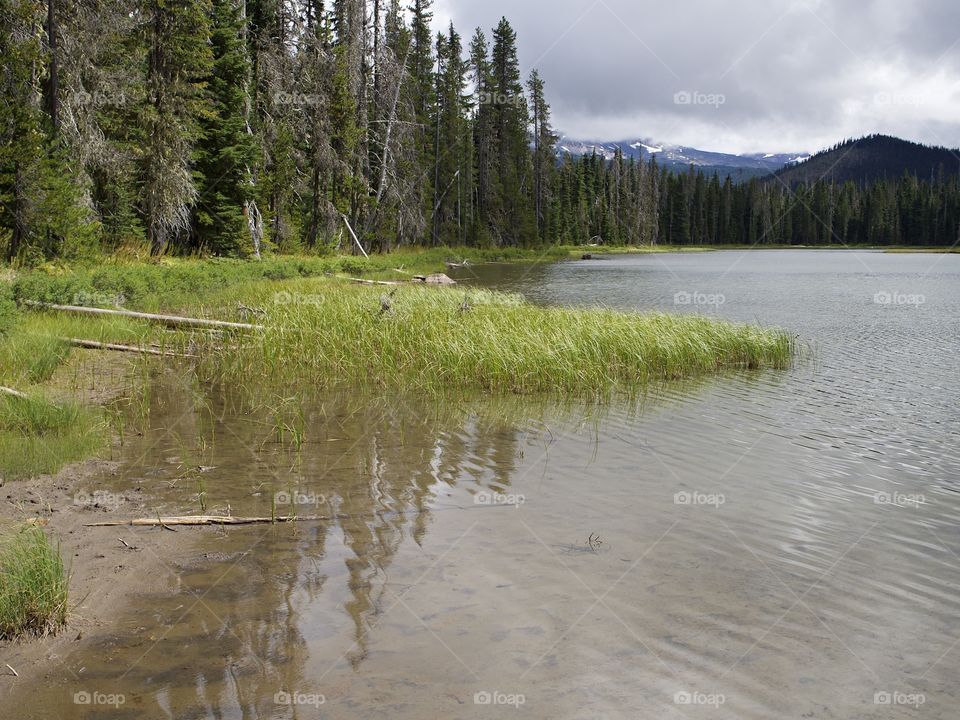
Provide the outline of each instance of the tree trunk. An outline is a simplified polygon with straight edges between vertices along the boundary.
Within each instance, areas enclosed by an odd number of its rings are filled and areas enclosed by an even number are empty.
[[[17,162],[15,167],[14,190],[14,206],[13,210],[14,222],[8,253],[8,260],[13,261],[18,254],[24,239],[27,233],[25,217],[25,211],[26,199],[24,189],[24,178],[21,164]]]
[[[48,0],[47,5],[48,13],[47,24],[48,42],[50,54],[48,90],[48,107],[54,135],[59,132],[59,112],[58,87],[59,79],[57,34],[55,0]]]

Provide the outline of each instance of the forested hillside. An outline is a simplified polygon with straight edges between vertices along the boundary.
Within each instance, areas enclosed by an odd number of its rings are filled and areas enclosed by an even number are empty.
[[[467,42],[452,25],[434,36],[430,0],[332,0],[0,0],[0,95],[0,253],[26,264],[133,248],[138,252],[245,256],[265,251],[293,252],[362,245],[368,252],[412,245],[538,246],[547,243],[816,243],[845,242],[947,244],[956,241],[960,214],[957,175],[895,174],[875,183],[733,183],[700,173],[672,173],[633,158],[558,157],[546,87],[535,69],[525,78],[518,62],[516,33],[505,18],[490,33],[478,28]]]
[[[430,0],[415,0],[409,9],[396,0],[69,0],[0,0],[0,51],[4,56],[2,128],[2,223],[7,256],[73,255],[95,245],[108,249],[130,243],[144,243],[155,252],[251,253],[259,243],[286,250],[344,240],[344,215],[367,248],[380,249],[417,242],[528,245],[547,235],[549,175],[553,172],[553,135],[542,82],[535,72],[521,78],[514,30],[504,18],[489,36],[478,29],[467,45],[454,28],[432,35]]]
[[[819,153],[799,164],[787,166],[776,173],[780,182],[792,186],[802,183],[810,184],[822,179],[839,183],[850,181],[870,183],[880,180],[897,180],[906,173],[928,181],[941,182],[945,176],[956,175],[960,169],[960,155],[957,151],[939,147],[932,147],[884,135],[871,135],[862,138],[847,140]]]

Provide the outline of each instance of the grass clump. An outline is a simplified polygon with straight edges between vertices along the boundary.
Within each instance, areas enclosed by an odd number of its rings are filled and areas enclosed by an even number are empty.
[[[581,396],[607,395],[616,388],[636,390],[652,382],[694,376],[729,368],[785,367],[790,361],[793,343],[784,332],[694,316],[625,313],[602,309],[539,308],[515,296],[486,291],[408,286],[399,287],[390,295],[381,288],[350,285],[330,280],[279,284],[258,288],[261,304],[270,309],[266,330],[227,352],[211,353],[212,370],[236,380],[267,377],[283,383],[331,384],[342,380],[356,385],[399,386],[428,391],[468,388],[519,393],[552,391]],[[294,301],[270,305],[269,291]]]
[[[9,333],[0,336],[0,384],[19,388],[44,383],[50,379],[54,373],[71,355],[72,349],[66,338],[80,338],[102,342],[138,345],[158,336],[158,330],[143,323],[122,318],[94,318],[42,313],[29,313],[23,317]]]
[[[18,312],[14,299],[13,285],[5,279],[0,279],[0,338],[7,334],[15,324],[18,316]]]
[[[55,472],[67,463],[93,455],[101,449],[106,440],[105,426],[100,412],[71,403],[55,404],[33,397],[24,398],[2,395],[0,399],[0,475],[5,479],[17,479]]]
[[[8,639],[27,634],[40,635],[54,631],[64,624],[66,617],[68,593],[68,577],[58,547],[54,545],[40,527],[29,523],[0,533],[0,638]]]

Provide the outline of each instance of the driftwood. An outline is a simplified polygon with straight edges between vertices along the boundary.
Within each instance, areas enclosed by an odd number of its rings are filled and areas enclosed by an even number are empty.
[[[358,284],[370,285],[393,286],[405,284],[397,281],[390,281],[374,280],[359,278],[350,278],[351,281]]]
[[[157,517],[115,521],[106,521],[86,524],[87,527],[136,526],[192,526],[215,525],[236,525],[259,524],[317,521],[326,521],[345,518],[345,516],[287,516],[265,517],[249,517],[199,515],[189,516]]]
[[[61,340],[69,343],[74,346],[90,349],[109,350],[123,352],[129,352],[153,355],[167,357],[194,358],[198,356],[188,354],[178,353],[149,348],[101,342],[75,338],[58,338]]]
[[[30,307],[81,314],[127,317],[161,323],[173,327],[216,328],[243,330],[262,330],[263,326],[253,324],[194,318],[121,310],[54,304],[28,300],[23,303]]]
[[[0,393],[19,398],[20,399],[28,400],[29,398],[26,394],[11,388],[0,386]]]

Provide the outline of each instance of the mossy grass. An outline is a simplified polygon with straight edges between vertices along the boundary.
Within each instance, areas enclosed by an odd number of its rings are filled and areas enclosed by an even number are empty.
[[[294,386],[304,382],[326,385],[344,382],[360,385],[405,387],[434,392],[466,388],[515,393],[553,392],[581,396],[606,396],[617,388],[632,391],[660,381],[696,376],[729,368],[786,367],[794,350],[789,336],[782,331],[726,322],[699,316],[625,313],[606,309],[543,308],[528,303],[518,296],[487,291],[405,286],[384,294],[386,288],[362,286],[327,279],[265,284],[248,287],[247,301],[269,309],[264,333],[248,336],[226,352],[211,347],[203,365],[213,374],[239,381],[257,377]]]
[[[28,634],[41,635],[55,631],[65,623],[68,598],[68,578],[58,545],[51,541],[43,529],[33,524],[28,523],[0,531],[0,638],[9,639]]]

